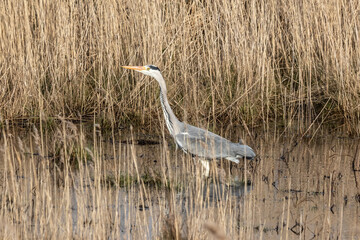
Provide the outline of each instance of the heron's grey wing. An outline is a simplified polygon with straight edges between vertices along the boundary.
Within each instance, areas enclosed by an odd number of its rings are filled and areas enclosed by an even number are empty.
[[[247,145],[243,144],[242,140],[238,143],[234,143],[216,134],[206,130],[199,128],[186,124],[184,126],[187,132],[192,136],[205,137],[209,139],[214,139],[214,142],[219,150],[216,152],[221,152],[221,156],[217,158],[225,158],[231,161],[237,162],[239,161],[235,159],[237,158],[242,158],[253,159],[256,155],[253,149]]]
[[[240,158],[244,157],[250,159],[255,158],[255,153],[249,146],[237,143],[234,143],[218,135],[206,130],[189,125],[185,124],[182,132],[176,135],[175,136],[175,140],[180,147],[185,151],[197,156],[211,159],[216,158],[216,159],[225,158],[228,160],[238,163],[240,161],[236,158]]]
[[[212,139],[212,138],[215,139],[222,140],[227,142],[231,142],[230,141],[218,135],[207,130],[190,125],[186,124],[184,124],[184,131],[182,132],[187,132],[189,135],[199,137],[204,137]]]
[[[232,151],[236,158],[244,158],[242,157],[249,159],[253,159],[256,155],[252,148],[247,145],[245,145],[237,143],[232,143]]]
[[[230,157],[232,152],[232,143],[226,139],[222,138],[222,137],[208,131],[198,128],[191,126],[190,131],[183,132],[175,135],[175,140],[180,147],[185,151],[197,156],[202,157],[209,159],[217,159]],[[238,160],[234,158],[232,161],[238,162]]]

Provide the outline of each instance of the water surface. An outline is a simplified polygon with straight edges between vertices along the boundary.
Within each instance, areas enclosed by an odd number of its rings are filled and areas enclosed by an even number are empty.
[[[42,132],[35,129],[26,131],[14,129],[4,130],[0,145],[2,153],[0,158],[1,178],[1,207],[0,216],[5,224],[0,229],[2,236],[15,236],[19,238],[46,236],[50,238],[70,237],[75,238],[142,239],[170,237],[205,239],[211,236],[205,224],[214,223],[217,229],[229,238],[262,239],[277,239],[281,237],[309,239],[323,238],[330,239],[356,239],[360,234],[360,162],[358,154],[359,139],[330,136],[309,139],[289,137],[267,139],[259,137],[251,144],[258,156],[254,161],[243,161],[238,165],[225,161],[213,162],[210,179],[202,178],[200,162],[177,150],[168,134],[159,135],[121,129],[113,133],[105,134],[96,126],[88,129],[69,123],[55,131]]]

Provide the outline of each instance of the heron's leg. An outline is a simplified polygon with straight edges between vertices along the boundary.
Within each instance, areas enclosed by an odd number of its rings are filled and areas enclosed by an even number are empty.
[[[205,177],[209,177],[210,169],[210,163],[209,161],[204,159],[200,159],[200,161],[204,169],[203,174]]]
[[[234,175],[232,173],[233,165],[234,164],[230,163],[229,172],[230,170],[230,176]]]

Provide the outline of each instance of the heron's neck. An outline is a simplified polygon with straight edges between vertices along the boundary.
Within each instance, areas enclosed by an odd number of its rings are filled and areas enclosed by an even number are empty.
[[[169,104],[167,96],[167,90],[164,79],[163,79],[161,75],[156,77],[160,86],[160,100],[165,120],[168,129],[171,135],[175,135],[179,133],[180,131],[180,122],[175,115]]]

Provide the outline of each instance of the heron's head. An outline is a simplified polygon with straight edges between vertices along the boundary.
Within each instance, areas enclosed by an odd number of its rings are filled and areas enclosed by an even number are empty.
[[[134,70],[143,73],[143,74],[151,76],[156,78],[156,76],[160,74],[160,69],[157,67],[153,65],[146,65],[144,66],[121,66],[124,68]]]

